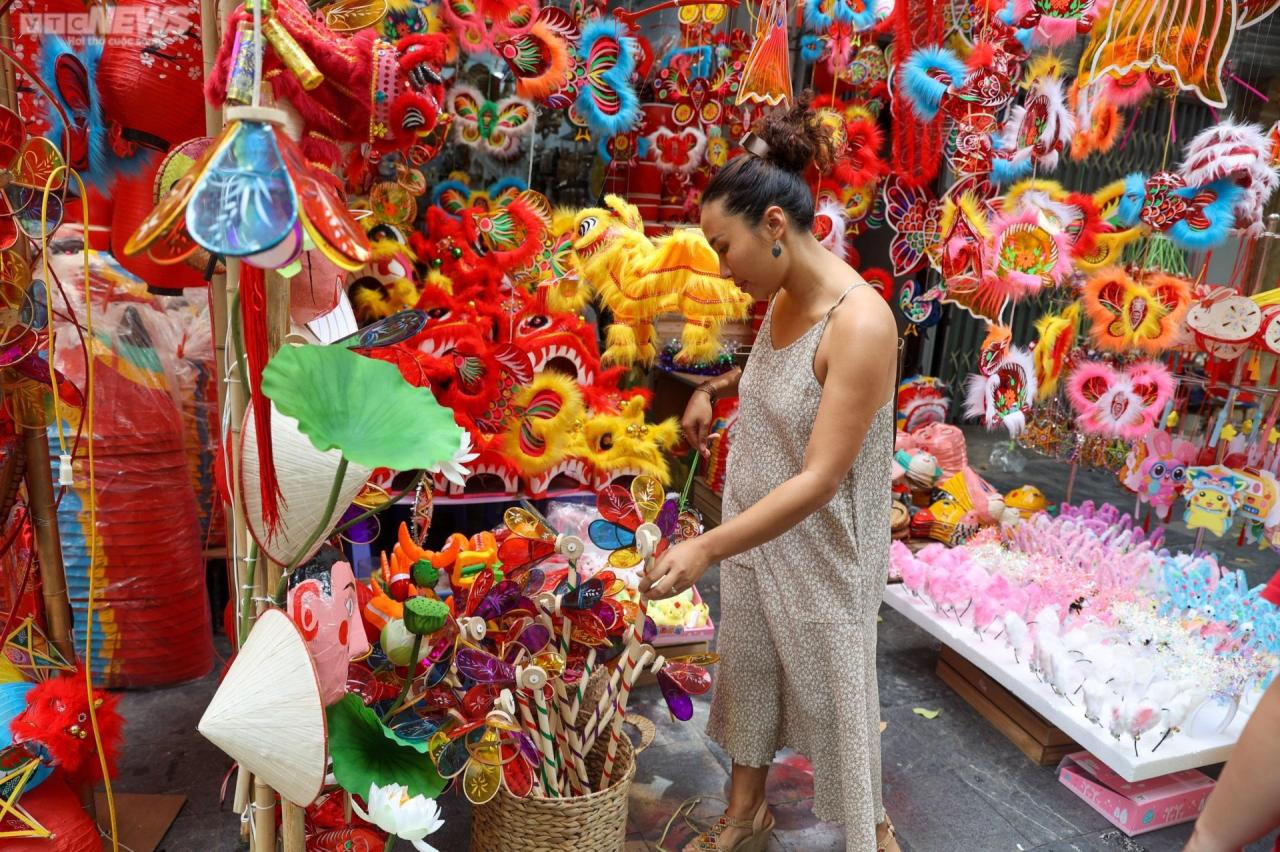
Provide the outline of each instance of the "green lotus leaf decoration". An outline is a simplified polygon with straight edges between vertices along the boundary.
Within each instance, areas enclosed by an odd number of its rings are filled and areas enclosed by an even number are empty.
[[[360,355],[341,346],[283,346],[263,371],[262,392],[286,415],[294,418],[315,447],[324,453],[336,447],[349,462],[368,468],[386,468],[397,471],[429,470],[452,458],[461,445],[462,434],[450,410],[438,404],[430,390],[409,384],[394,365]]]
[[[354,694],[348,694],[327,709],[330,753],[337,782],[346,791],[365,798],[372,784],[383,786],[394,783],[407,786],[410,796],[421,795],[433,799],[446,787],[446,781],[439,775],[429,754],[427,741],[416,742],[403,739],[382,724],[377,715]]]

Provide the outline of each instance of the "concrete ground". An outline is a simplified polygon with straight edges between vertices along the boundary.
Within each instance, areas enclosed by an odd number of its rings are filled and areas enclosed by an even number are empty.
[[[1191,831],[1187,824],[1128,839],[1056,780],[1054,768],[1035,766],[934,675],[937,643],[896,613],[884,608],[877,654],[883,718],[888,724],[883,736],[885,802],[907,852],[1114,852],[1178,852]],[[170,689],[127,694],[124,699],[127,741],[116,788],[130,792],[182,792],[189,800],[162,847],[173,852],[229,852],[240,848],[238,821],[220,801],[219,792],[231,762],[195,732],[195,725],[216,684],[212,677]],[[637,692],[635,709],[659,723],[656,741],[640,758],[630,801],[627,852],[654,851],[669,817],[682,802],[694,795],[724,795],[730,766],[725,755],[703,735],[709,702],[699,699],[693,722],[672,723],[655,688]],[[816,822],[811,814],[812,780],[807,763],[797,755],[783,754],[771,776],[769,796],[779,825],[770,850],[833,850],[845,848],[840,828]],[[1066,466],[1029,456],[1026,469],[1018,475],[983,469],[993,441],[986,433],[970,431],[970,463],[1002,490],[1033,482],[1054,502],[1065,496]],[[469,805],[452,791],[441,798],[447,826],[427,840],[443,852],[461,852],[469,846]],[[1205,547],[1217,547],[1227,564],[1246,569],[1252,582],[1262,582],[1278,567],[1275,560],[1210,538]],[[1080,472],[1075,483],[1075,500],[1095,499],[1127,506],[1131,500],[1106,473]],[[719,574],[714,568],[699,585],[715,616],[719,608]],[[663,849],[679,849],[690,833],[679,824]],[[1190,547],[1190,536],[1175,533],[1169,537],[1173,547]],[[933,720],[912,713],[918,707],[941,711]],[[699,813],[712,814],[718,806],[707,802]],[[1269,841],[1250,847],[1251,851],[1271,848]]]

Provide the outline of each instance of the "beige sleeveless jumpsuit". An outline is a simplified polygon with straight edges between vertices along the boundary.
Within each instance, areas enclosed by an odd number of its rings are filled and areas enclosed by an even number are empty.
[[[845,824],[847,849],[875,850],[875,824],[882,820],[879,709],[875,659],[877,613],[887,576],[890,539],[890,466],[894,440],[892,403],[886,403],[875,415],[853,467],[830,503],[778,538],[725,562],[721,568],[721,618],[717,647],[721,657],[707,733],[740,765],[769,766],[777,750],[789,746],[809,758],[814,767],[814,813],[820,820]],[[831,312],[791,346],[773,349],[771,304],[740,381],[740,406],[726,469],[723,518],[728,521],[800,471],[823,392],[812,366]]]

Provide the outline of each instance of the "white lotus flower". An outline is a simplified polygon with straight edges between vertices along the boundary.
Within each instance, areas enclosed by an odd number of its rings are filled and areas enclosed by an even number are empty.
[[[465,429],[460,429],[461,436],[459,448],[451,458],[430,469],[434,473],[440,473],[449,481],[461,487],[465,486],[466,478],[471,472],[466,465],[478,457],[478,453],[473,453],[470,432]]]
[[[352,807],[361,817],[389,834],[409,841],[418,852],[439,852],[436,848],[426,843],[423,838],[439,829],[443,824],[437,803],[421,795],[411,797],[406,786],[392,783],[381,788],[375,783],[370,785],[367,813],[361,808],[356,800],[352,799]]]

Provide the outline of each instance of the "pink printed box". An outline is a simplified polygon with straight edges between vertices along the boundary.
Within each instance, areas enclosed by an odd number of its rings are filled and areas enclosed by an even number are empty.
[[[1064,757],[1058,768],[1059,780],[1128,836],[1133,836],[1161,828],[1196,820],[1216,782],[1204,773],[1195,769],[1179,771],[1141,782],[1127,782],[1087,752],[1082,751]]]

